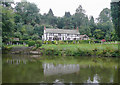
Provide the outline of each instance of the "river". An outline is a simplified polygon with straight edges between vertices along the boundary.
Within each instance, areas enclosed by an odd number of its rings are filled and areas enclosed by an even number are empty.
[[[47,57],[35,55],[15,55],[7,54],[2,56],[2,83],[71,83],[69,84],[76,83],[114,83],[118,83],[118,63],[117,58],[100,58],[82,57],[77,58],[69,57],[52,59]]]

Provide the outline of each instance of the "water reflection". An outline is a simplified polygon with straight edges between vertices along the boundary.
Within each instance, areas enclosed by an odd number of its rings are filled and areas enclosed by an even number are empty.
[[[11,64],[18,64],[16,65],[21,64],[26,64],[26,60],[16,59],[8,59],[7,58],[6,63]]]
[[[91,58],[87,58],[83,60],[82,59],[78,62],[86,62],[82,64],[67,64],[67,63],[67,59],[65,63],[61,64],[57,62],[57,60],[54,61],[50,63],[46,63],[45,64],[46,60],[45,61],[40,58],[41,59],[37,58],[38,59],[32,57],[32,58],[28,56],[22,55],[23,56],[14,55],[16,56],[11,55],[13,57],[10,57],[10,55],[3,55],[3,61],[2,63],[3,67],[2,71],[3,71],[2,79],[3,83],[53,83],[56,85],[56,83],[61,84],[66,83],[70,83],[71,85],[74,83],[98,83],[96,84],[103,83],[117,83],[118,81],[118,66],[112,66],[110,67],[106,66],[105,68],[104,64],[101,63],[100,66],[95,66],[91,64],[84,64]],[[108,64],[112,65],[113,63],[113,61],[109,61],[111,62]],[[70,58],[68,61],[71,61]],[[56,61],[57,63],[55,63]],[[73,62],[73,59],[72,60]]]
[[[79,65],[80,64],[63,64],[65,65],[59,64],[55,66],[53,63],[44,63],[43,65],[44,71],[44,75],[48,76],[52,75],[63,74],[68,74],[78,72],[80,70]]]
[[[95,74],[92,80],[90,77],[88,78],[87,83],[99,83],[99,81],[100,79],[99,76],[97,74]],[[93,81],[92,81],[93,80]]]

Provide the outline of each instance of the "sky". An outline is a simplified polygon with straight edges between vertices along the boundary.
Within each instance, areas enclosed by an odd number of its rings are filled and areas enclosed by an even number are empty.
[[[69,13],[74,14],[76,9],[77,9],[79,5],[82,5],[83,9],[87,10],[86,11],[86,13],[89,17],[92,16],[95,18],[97,18],[102,10],[105,8],[110,8],[110,4],[111,0],[28,0],[26,1],[32,2],[36,4],[40,10],[40,12],[41,14],[48,13],[49,9],[51,8],[55,16],[61,17],[64,16],[65,12],[71,12]],[[20,0],[13,0],[16,2],[22,1]]]

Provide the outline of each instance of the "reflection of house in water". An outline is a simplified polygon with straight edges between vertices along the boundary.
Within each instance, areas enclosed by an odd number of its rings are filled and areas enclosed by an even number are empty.
[[[12,64],[20,64],[23,63],[21,64],[26,64],[26,60],[16,59],[7,59],[7,63]]]
[[[68,74],[78,72],[80,70],[79,65],[80,64],[65,64],[67,65],[63,64],[65,65],[59,64],[55,66],[55,65],[51,63],[52,64],[46,63],[44,63],[43,65],[44,71],[44,75],[48,75],[47,76],[51,75],[64,74]]]
[[[96,84],[99,83],[99,77],[96,73],[96,75],[94,75],[93,80],[92,82],[89,76],[89,80],[88,78],[87,83],[97,83],[95,84],[98,85],[100,84]]]

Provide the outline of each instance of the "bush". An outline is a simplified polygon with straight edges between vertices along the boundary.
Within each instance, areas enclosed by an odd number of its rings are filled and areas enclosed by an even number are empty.
[[[52,44],[52,41],[48,41],[47,40],[48,44]]]
[[[22,40],[19,41],[12,41],[13,44],[18,44],[16,43],[22,44],[25,42]]]
[[[48,41],[44,41],[43,44],[46,44],[47,42]]]
[[[41,46],[42,46],[42,40],[37,40],[36,42],[36,46],[37,48]]]
[[[64,41],[58,41],[59,44],[64,44]]]
[[[52,41],[52,44],[55,44],[55,41]]]
[[[28,44],[29,42],[29,40],[24,40],[24,43]]]
[[[80,44],[89,43],[90,40],[79,40],[79,42]]]
[[[29,46],[34,46],[35,45],[35,41],[31,40],[28,42],[28,46],[31,47]]]
[[[44,55],[61,55],[61,52],[59,50],[53,49],[46,49],[44,53],[46,54]]]
[[[95,40],[94,43],[101,43],[101,40]]]
[[[55,40],[54,43],[57,44],[58,44],[58,41]]]
[[[72,44],[73,40],[68,40],[68,44]]]

